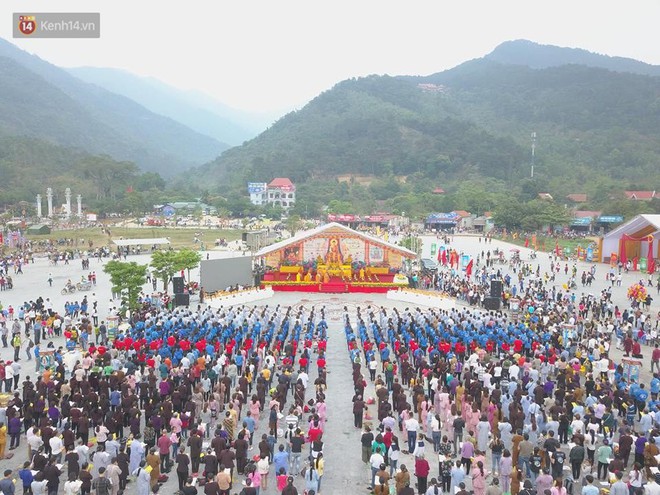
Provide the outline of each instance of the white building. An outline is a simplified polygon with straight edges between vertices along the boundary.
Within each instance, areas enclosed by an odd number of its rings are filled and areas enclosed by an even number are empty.
[[[295,194],[295,185],[287,178],[275,178],[267,186],[268,203],[276,206],[280,206],[286,209],[293,207],[296,201]]]
[[[254,182],[252,183],[248,183],[248,192],[250,197],[250,201],[252,204],[260,206],[266,204],[267,200],[267,183],[258,183]]]
[[[259,205],[270,204],[274,206],[279,206],[285,209],[288,209],[294,206],[296,201],[295,192],[295,185],[287,178],[275,178],[269,183],[248,183],[248,191],[251,203],[255,205]]]

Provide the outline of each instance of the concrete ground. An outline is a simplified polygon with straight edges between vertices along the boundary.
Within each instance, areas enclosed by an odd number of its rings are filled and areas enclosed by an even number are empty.
[[[348,305],[351,316],[355,314],[355,307],[371,305],[406,308],[409,304],[391,302],[378,294],[350,294],[340,295],[278,293],[271,299],[258,302],[257,307],[266,304],[326,306],[330,337],[327,350],[328,372],[328,421],[324,437],[325,443],[326,472],[323,478],[321,493],[330,494],[366,492],[370,475],[367,467],[360,461],[360,432],[353,427],[352,405],[350,399],[352,395],[351,369],[340,320],[343,306]],[[97,272],[97,286],[89,292],[63,296],[59,292],[68,279],[76,281],[88,273],[81,268],[80,260],[73,260],[70,265],[49,266],[47,260],[37,258],[36,262],[24,268],[24,275],[13,275],[15,288],[10,291],[0,292],[0,303],[5,307],[11,304],[15,307],[40,296],[51,299],[54,308],[62,312],[65,301],[87,295],[90,300],[93,292],[99,303],[99,317],[104,318],[107,314],[111,295],[109,278],[102,270],[103,264],[92,259],[90,269]],[[452,247],[474,256],[484,250],[502,249],[508,253],[512,245],[496,240],[486,246],[473,236],[456,236],[451,243]],[[646,280],[646,275],[629,273],[624,275],[622,286],[613,288],[613,300],[622,308],[627,307],[626,288],[641,278]],[[610,266],[598,264],[595,283],[589,288],[578,287],[576,295],[590,292],[596,295],[606,286],[605,275]],[[27,457],[24,437],[12,460],[0,460],[0,469],[17,469]],[[530,261],[534,267],[540,263],[542,271],[549,270],[550,261],[547,254],[539,253],[538,259]],[[430,257],[431,242],[442,243],[433,236],[423,236],[423,257]],[[438,467],[430,446],[426,445],[431,467],[430,478],[437,475]],[[30,374],[34,378],[34,361],[26,361],[22,355],[23,377]],[[161,488],[161,493],[173,493],[176,489],[176,475]],[[642,379],[649,380],[648,364],[650,352],[646,349]],[[0,348],[0,357],[6,360],[14,359],[12,349]],[[270,476],[268,489],[260,493],[276,494],[274,476]],[[149,255],[132,256],[128,260],[148,264]],[[414,463],[412,457],[403,454],[400,462],[412,467]],[[555,282],[559,287],[569,278],[562,271]],[[578,262],[578,274],[590,267],[592,263]],[[527,260],[531,251],[521,247],[521,259]],[[656,315],[660,308],[656,299],[649,314]],[[225,257],[223,252],[210,251],[210,258]],[[621,357],[621,352],[613,349],[611,355],[617,362]],[[310,369],[310,382],[317,378],[313,365]],[[132,482],[127,489],[126,494],[137,493]],[[300,478],[296,483],[301,494],[304,483]],[[53,274],[53,287],[48,286],[49,272]],[[64,345],[63,339],[56,339],[55,346]],[[198,281],[198,273],[193,270],[191,278]],[[263,432],[263,427],[256,434],[257,440]],[[190,304],[195,306],[198,302],[195,297]],[[368,389],[367,395],[374,395],[373,389]],[[235,485],[234,491],[239,492],[241,488]],[[265,416],[260,424],[265,425]],[[152,288],[145,285],[145,291]]]

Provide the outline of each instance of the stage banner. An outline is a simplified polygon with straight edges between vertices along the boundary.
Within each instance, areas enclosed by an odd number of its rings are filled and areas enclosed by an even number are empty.
[[[642,366],[642,361],[634,359],[626,358],[622,358],[623,373],[623,377],[630,383],[632,379],[638,382],[639,378],[640,371]]]

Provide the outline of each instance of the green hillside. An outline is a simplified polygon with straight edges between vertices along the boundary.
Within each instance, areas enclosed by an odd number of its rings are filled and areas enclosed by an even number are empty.
[[[317,209],[319,201],[336,199],[356,203],[371,211],[379,207],[418,212],[462,203],[467,184],[488,196],[477,211],[494,207],[504,198],[534,199],[538,192],[549,192],[561,201],[572,192],[585,192],[593,199],[587,207],[602,208],[618,199],[625,188],[660,189],[660,175],[656,173],[660,155],[660,78],[575,65],[534,69],[519,65],[505,65],[481,58],[429,77],[400,77],[374,76],[344,81],[314,99],[300,111],[285,116],[263,134],[239,147],[230,149],[208,165],[200,167],[196,184],[199,188],[244,191],[245,183],[287,176],[300,184],[300,202]],[[344,174],[372,175],[374,181],[368,186],[336,184],[335,177]],[[537,133],[534,181],[529,180],[531,156],[531,132]],[[443,198],[428,196],[434,187],[443,187],[449,194]],[[318,193],[312,183],[329,194]]]
[[[34,138],[0,136],[0,205],[9,207],[11,211],[26,210],[28,215],[34,213],[33,208],[24,204],[34,204],[36,194],[41,194],[45,202],[45,189],[51,187],[54,193],[54,204],[58,205],[64,203],[64,190],[69,186],[74,195],[81,194],[86,209],[99,213],[128,211],[139,212],[151,211],[152,205],[160,202],[164,195],[165,183],[159,175],[151,172],[140,172],[133,162],[122,162],[114,160],[108,156],[94,156],[74,148],[66,148]]]
[[[212,138],[198,133],[175,121],[149,111],[134,101],[78,79],[63,70],[21,50],[7,41],[0,39],[0,106],[0,134],[6,136],[23,136],[46,140],[65,147],[79,147],[92,154],[107,154],[118,160],[131,160],[142,169],[171,175],[214,158],[228,146]]]

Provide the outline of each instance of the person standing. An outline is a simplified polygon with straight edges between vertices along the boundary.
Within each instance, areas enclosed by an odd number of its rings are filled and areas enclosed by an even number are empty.
[[[582,463],[584,462],[585,456],[585,449],[581,440],[577,440],[575,446],[570,450],[569,455],[569,459],[571,466],[573,480],[577,482],[580,479]]]
[[[140,467],[137,468],[132,474],[136,476],[137,480],[137,495],[150,495],[150,489],[151,477],[149,472],[145,469],[146,465],[146,461],[142,460],[140,463]]]
[[[486,472],[483,465],[483,461],[478,461],[472,474],[472,481],[473,491],[474,495],[485,495],[486,486],[486,482],[485,480],[486,476]]]
[[[160,470],[163,472],[169,472],[170,454],[170,450],[172,443],[170,436],[165,428],[162,434],[157,441],[160,459]],[[180,491],[183,487],[183,483],[180,487]]]
[[[19,355],[22,342],[21,338],[20,333],[15,333],[12,338],[12,346],[14,350],[14,361],[20,361],[20,359]]]
[[[415,475],[417,479],[418,493],[423,495],[426,493],[428,476],[430,471],[430,466],[424,455],[421,455],[416,458],[415,463]]]
[[[189,476],[190,462],[190,457],[186,454],[185,449],[181,449],[178,453],[176,457],[176,465],[177,463],[176,471],[178,479],[179,489],[182,492],[185,482]],[[214,474],[212,473],[206,473],[209,474]]]
[[[4,471],[4,478],[0,482],[0,492],[3,495],[15,495],[15,481],[11,477],[13,472],[10,468]]]

